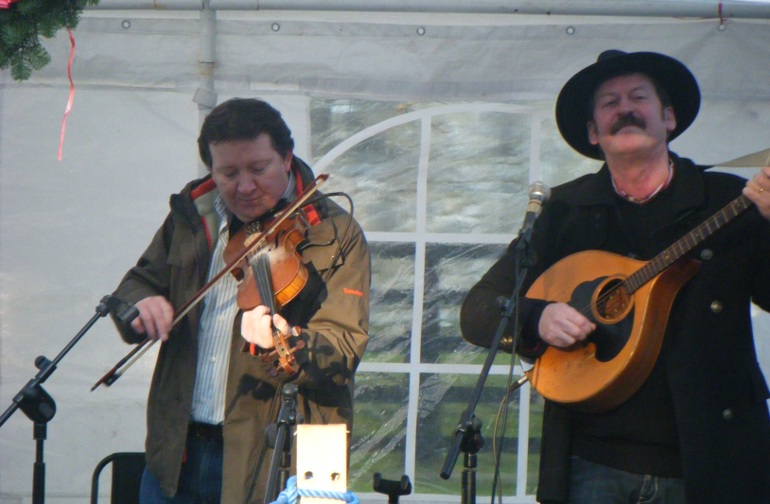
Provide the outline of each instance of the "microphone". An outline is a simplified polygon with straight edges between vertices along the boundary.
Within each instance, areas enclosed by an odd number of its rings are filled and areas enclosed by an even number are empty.
[[[539,215],[542,209],[542,204],[550,198],[551,192],[550,188],[540,181],[536,181],[530,185],[528,189],[529,195],[529,201],[524,219],[519,235],[519,241],[529,243],[535,221]]]
[[[139,315],[139,310],[133,305],[126,302],[115,296],[107,295],[102,298],[101,303],[111,312],[124,324],[128,324]]]

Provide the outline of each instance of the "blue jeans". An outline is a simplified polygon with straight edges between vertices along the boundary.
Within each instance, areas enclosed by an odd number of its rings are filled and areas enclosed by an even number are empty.
[[[686,504],[683,480],[676,478],[665,478],[648,475],[636,474],[614,469],[573,456],[571,460],[571,471],[569,504]]]
[[[221,441],[217,441],[199,438],[192,434],[187,437],[186,459],[183,464],[178,487],[176,494],[172,499],[164,495],[156,478],[145,468],[142,479],[140,493],[140,504],[218,504],[220,499],[222,480],[223,445]]]

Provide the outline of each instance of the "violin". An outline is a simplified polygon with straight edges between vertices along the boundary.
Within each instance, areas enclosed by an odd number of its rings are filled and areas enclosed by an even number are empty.
[[[235,264],[231,272],[237,282],[237,306],[243,310],[250,310],[259,305],[265,305],[273,315],[298,295],[307,283],[308,272],[297,249],[298,245],[304,240],[308,223],[304,211],[300,210],[276,227],[274,232],[268,235],[260,232],[266,225],[258,221],[246,225],[230,239],[224,251],[225,262]],[[301,330],[295,326],[291,331],[296,341],[295,346],[291,348],[287,336],[273,326],[274,350],[262,356],[263,361],[268,362],[275,357],[275,366],[269,373],[276,377],[281,370],[290,375],[296,373],[299,368],[293,353],[305,347],[305,341],[297,338]],[[245,246],[254,251],[245,255],[241,252]],[[250,343],[250,353],[256,354],[256,345]],[[258,236],[260,242],[255,249],[253,245]]]
[[[175,313],[172,322],[172,327],[184,318],[205,296],[211,288],[225,276],[229,274],[238,266],[245,272],[244,259],[253,254],[257,247],[264,244],[264,238],[275,234],[282,225],[284,221],[296,213],[328,178],[329,174],[321,174],[314,179],[300,195],[287,207],[280,212],[265,228],[263,232],[251,235],[238,252],[232,262],[226,263],[226,267],[218,273]],[[94,390],[100,385],[109,386],[120,378],[122,374],[143,356],[157,340],[148,337],[138,344],[93,385],[90,390]],[[284,351],[286,346],[276,346],[277,351]],[[272,296],[266,295],[263,299],[270,300]]]

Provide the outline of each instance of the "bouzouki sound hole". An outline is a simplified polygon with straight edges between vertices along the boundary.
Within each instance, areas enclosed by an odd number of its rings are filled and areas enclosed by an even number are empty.
[[[618,277],[608,277],[596,290],[591,304],[593,313],[597,321],[603,324],[613,324],[627,316],[632,307],[633,299],[628,293],[623,283],[623,279]]]

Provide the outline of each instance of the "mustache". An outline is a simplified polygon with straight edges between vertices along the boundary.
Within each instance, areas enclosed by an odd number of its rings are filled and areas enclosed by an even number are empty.
[[[631,113],[625,115],[620,117],[610,128],[610,133],[614,135],[621,129],[626,126],[634,126],[638,127],[642,129],[646,129],[646,122],[641,118]]]

